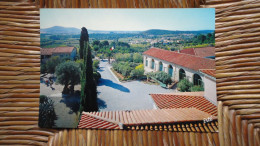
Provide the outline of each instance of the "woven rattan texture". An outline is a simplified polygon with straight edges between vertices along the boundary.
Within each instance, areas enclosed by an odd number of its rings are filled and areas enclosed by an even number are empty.
[[[260,140],[259,136],[260,132],[260,89],[260,61],[260,0],[249,0],[245,1],[235,0],[126,0],[43,0],[39,1],[27,0],[1,0],[0,3],[0,145],[92,145],[174,145],[239,145],[260,145]],[[216,7],[216,59],[217,77],[219,133],[207,133],[185,132],[134,130],[102,130],[70,129],[40,129],[37,125],[38,120],[40,65],[40,61],[39,8],[64,8],[148,8],[199,7]]]

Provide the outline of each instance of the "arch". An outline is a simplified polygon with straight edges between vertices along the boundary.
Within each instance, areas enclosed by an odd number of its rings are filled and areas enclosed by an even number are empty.
[[[172,78],[173,74],[173,69],[172,65],[169,65],[168,68],[168,73]]]
[[[148,60],[146,56],[145,59],[145,66],[148,66]]]
[[[199,77],[201,76],[195,73],[193,76],[193,83],[194,85],[198,85],[203,86],[203,82],[201,77]]]
[[[184,70],[181,68],[179,71],[179,81],[185,78],[186,78],[186,74]]]
[[[163,71],[163,66],[162,62],[159,62],[159,71]]]
[[[154,69],[155,67],[155,62],[153,58],[152,60],[151,63],[152,61],[151,65],[151,69]]]

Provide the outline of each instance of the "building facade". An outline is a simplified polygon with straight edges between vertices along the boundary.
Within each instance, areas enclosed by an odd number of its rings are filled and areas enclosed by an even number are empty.
[[[63,58],[65,57],[70,59],[71,60],[75,60],[77,55],[77,49],[74,47],[58,47],[54,48],[41,48],[41,62],[46,62],[46,60],[53,56],[60,56],[58,57]]]
[[[171,51],[164,50],[156,48],[151,48],[143,53],[143,60],[145,73],[162,71],[168,73],[171,77],[174,82],[178,82],[183,79],[185,78],[195,85],[200,85],[204,86],[205,98],[209,99],[212,103],[216,104],[216,80],[214,74],[204,73],[206,71],[211,70],[215,71],[215,60],[198,56],[182,53]],[[204,72],[200,71],[203,70]]]

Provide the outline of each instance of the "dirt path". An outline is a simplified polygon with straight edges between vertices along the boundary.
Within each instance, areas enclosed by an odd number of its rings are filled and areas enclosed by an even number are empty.
[[[67,104],[72,104],[73,101],[75,105],[76,106],[77,106],[76,104],[78,103],[77,99],[73,99],[73,97],[61,97],[61,94],[55,94],[50,96],[50,97],[54,102],[54,106],[55,112],[57,116],[57,120],[55,120],[55,124],[57,128],[76,128],[78,124],[78,118],[79,112],[75,111],[73,111],[73,107],[72,107],[69,105]],[[77,107],[74,107],[76,109]],[[68,98],[70,99],[65,99]],[[72,103],[67,103],[70,102]]]

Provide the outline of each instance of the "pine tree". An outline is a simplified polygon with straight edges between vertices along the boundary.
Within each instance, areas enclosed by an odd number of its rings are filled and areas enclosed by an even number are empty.
[[[84,26],[82,29],[81,36],[80,40],[82,48],[82,56],[84,61],[83,64],[84,64],[82,69],[81,80],[81,104],[80,111],[84,111],[89,112],[94,111],[98,111],[97,96],[97,89],[96,84],[93,78],[93,68],[92,64],[93,64],[91,52],[91,49],[89,45],[88,33],[86,28]]]

